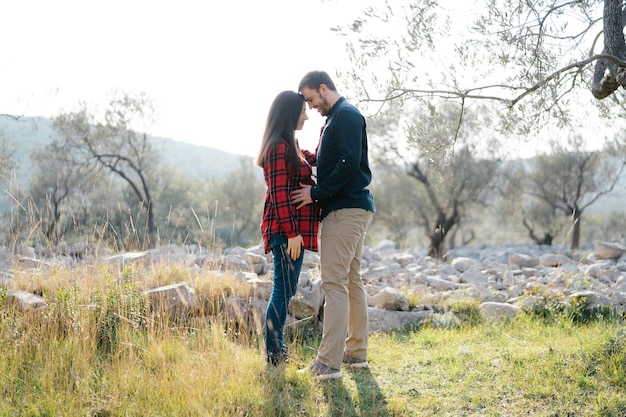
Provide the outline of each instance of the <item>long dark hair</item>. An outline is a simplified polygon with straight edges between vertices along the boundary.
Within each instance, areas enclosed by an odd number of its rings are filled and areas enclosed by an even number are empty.
[[[287,141],[290,146],[288,147],[289,159],[296,172],[300,163],[299,149],[295,137],[295,132],[305,99],[298,93],[291,91],[283,91],[277,95],[272,104],[269,111],[259,153],[256,162],[258,166],[263,167],[265,161],[268,154],[268,150],[274,147],[283,139]]]

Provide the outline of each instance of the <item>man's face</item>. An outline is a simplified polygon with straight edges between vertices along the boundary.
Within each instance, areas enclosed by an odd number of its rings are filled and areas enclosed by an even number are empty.
[[[327,87],[323,83],[320,87],[319,91],[305,87],[300,91],[310,109],[315,109],[323,116],[327,116],[330,110],[329,104],[325,96],[327,91]]]

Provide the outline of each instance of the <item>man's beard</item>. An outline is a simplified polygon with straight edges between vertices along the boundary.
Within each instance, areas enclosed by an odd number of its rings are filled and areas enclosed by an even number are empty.
[[[321,99],[321,105],[319,106],[322,111],[320,113],[323,117],[328,116],[328,115],[330,111],[330,106],[328,105],[328,101],[324,98],[320,97]]]

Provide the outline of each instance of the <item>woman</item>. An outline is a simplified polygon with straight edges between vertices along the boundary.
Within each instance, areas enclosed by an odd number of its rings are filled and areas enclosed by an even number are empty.
[[[297,293],[297,286],[305,249],[318,251],[318,231],[319,207],[313,204],[296,210],[296,205],[291,203],[291,192],[299,188],[299,184],[315,185],[312,176],[312,169],[299,148],[295,136],[295,130],[301,130],[307,117],[305,103],[302,96],[292,91],[282,91],[273,101],[267,119],[257,163],[263,170],[267,188],[261,226],[264,244],[265,253],[272,252],[274,265],[273,287],[266,313],[265,333],[266,337],[266,358],[269,364],[277,365],[286,359],[287,351],[284,341],[284,328],[290,300]]]

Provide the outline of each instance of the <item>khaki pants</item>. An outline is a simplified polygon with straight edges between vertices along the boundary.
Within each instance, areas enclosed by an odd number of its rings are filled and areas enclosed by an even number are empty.
[[[373,218],[373,213],[364,209],[350,208],[333,211],[324,218],[321,226],[320,249],[322,288],[325,295],[323,329],[322,339],[317,358],[318,361],[332,368],[340,369],[344,352],[353,357],[367,360],[368,332],[367,298],[360,272],[362,248],[366,232]]]

